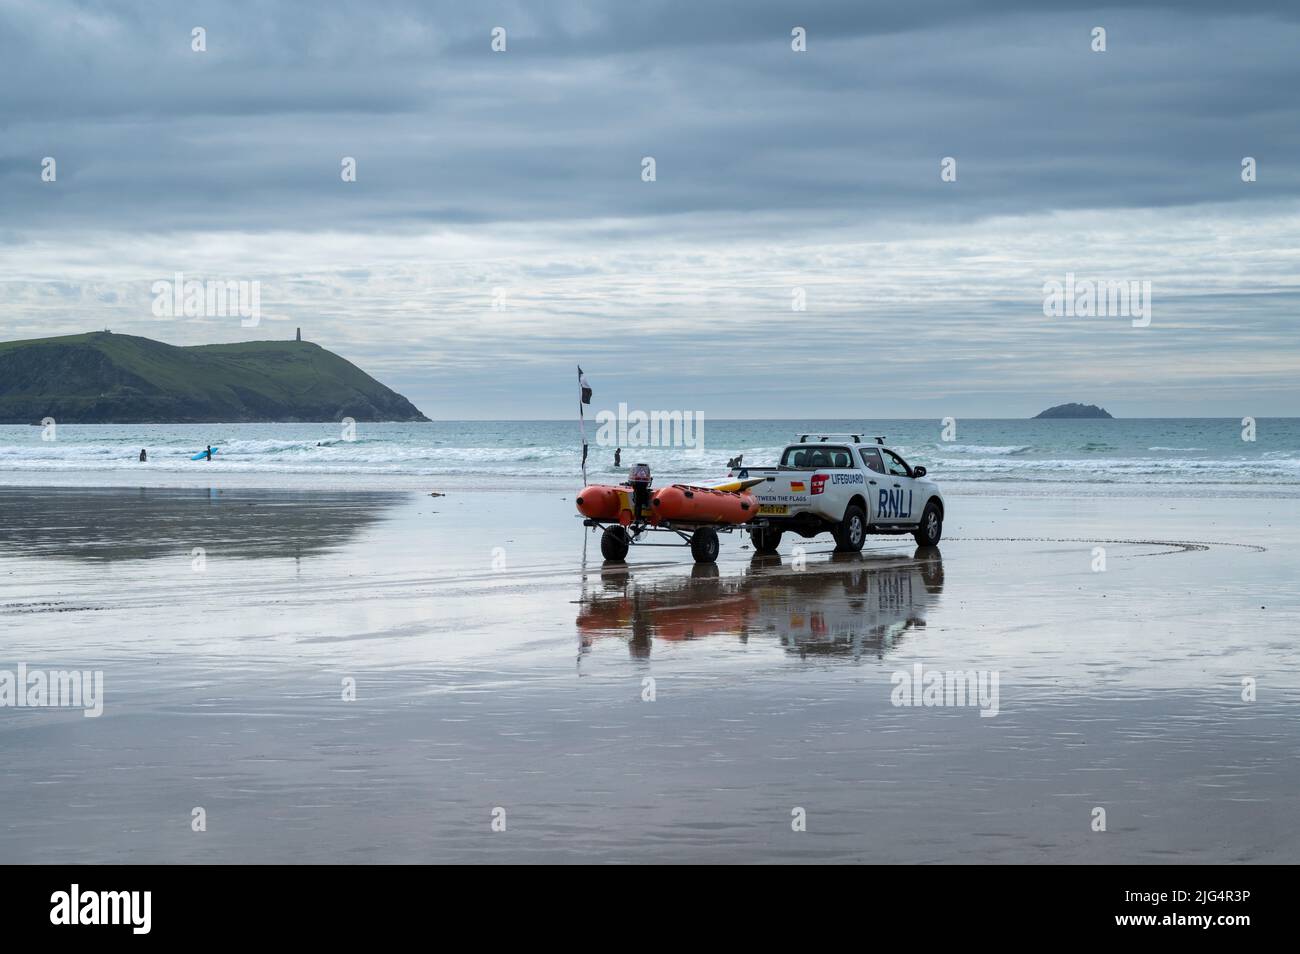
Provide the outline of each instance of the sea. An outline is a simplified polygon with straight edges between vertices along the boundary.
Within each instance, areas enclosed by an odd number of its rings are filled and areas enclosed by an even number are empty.
[[[0,426],[0,484],[78,486],[191,484],[224,481],[250,486],[379,489],[466,487],[517,489],[522,486],[574,489],[582,480],[582,430],[577,421],[444,421],[425,423],[358,423],[347,429],[339,423]],[[623,446],[620,467],[614,465],[615,446],[604,440],[594,420],[586,420],[588,481],[622,478],[631,464],[647,462],[658,479],[700,479],[727,473],[728,460],[743,454],[743,465],[773,464],[783,446],[804,434],[856,433],[868,442],[880,437],[913,465],[924,465],[934,479],[978,487],[1109,483],[1136,488],[1233,488],[1288,492],[1300,489],[1300,418],[1088,420],[993,419],[923,420],[702,420],[693,429],[649,435],[652,446]],[[210,445],[218,449],[213,461],[190,459]]]

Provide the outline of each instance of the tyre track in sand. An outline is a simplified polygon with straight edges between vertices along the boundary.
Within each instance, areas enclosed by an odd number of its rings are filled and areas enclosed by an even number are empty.
[[[1172,548],[1153,553],[1137,554],[1135,556],[1151,556],[1204,551],[1216,547],[1231,547],[1249,550],[1255,552],[1267,552],[1267,548],[1259,545],[1213,541],[1142,540],[1132,539],[1049,538],[1045,537],[947,537],[944,542],[1077,543],[1094,544],[1150,546],[1168,547]]]

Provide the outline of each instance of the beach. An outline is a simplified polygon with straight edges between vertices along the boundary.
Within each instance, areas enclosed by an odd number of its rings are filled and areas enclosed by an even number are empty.
[[[685,549],[633,549],[626,566],[602,566],[598,541],[575,517],[572,490],[556,485],[485,492],[347,489],[20,486],[12,473],[0,494],[0,669],[103,671],[102,716],[71,708],[0,708],[1,862],[910,862],[1251,863],[1300,861],[1297,702],[1297,495],[1293,487],[1129,489],[1102,484],[948,487],[948,521],[938,550],[918,550],[910,537],[870,537],[861,557],[834,556],[829,538],[784,541],[779,558],[756,557],[743,534],[724,535],[717,568],[696,568]],[[984,691],[952,706],[899,697],[934,674],[971,673]]]

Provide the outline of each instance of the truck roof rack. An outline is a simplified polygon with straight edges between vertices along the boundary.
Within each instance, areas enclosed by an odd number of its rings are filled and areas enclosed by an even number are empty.
[[[851,439],[852,443],[862,443],[861,435],[857,433],[828,433],[824,434],[814,433],[806,433],[797,436],[796,443],[801,443],[826,442],[832,438],[839,440]]]

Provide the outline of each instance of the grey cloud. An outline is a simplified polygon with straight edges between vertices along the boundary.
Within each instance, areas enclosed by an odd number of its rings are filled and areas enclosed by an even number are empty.
[[[165,6],[59,6],[64,15],[9,17],[0,81],[29,93],[6,100],[0,171],[9,228],[140,227],[419,229],[431,224],[667,217],[705,212],[715,220],[780,209],[794,232],[871,216],[942,220],[1057,208],[1151,206],[1251,199],[1237,177],[1242,155],[1257,156],[1266,175],[1255,191],[1275,196],[1300,192],[1293,92],[1300,84],[1296,7],[1283,3],[1251,18],[1217,16],[1211,3],[1109,8],[947,2],[930,5],[833,3],[806,17],[782,4],[563,4],[552,7],[379,4],[362,12],[329,5],[212,5],[186,14]],[[809,54],[790,53],[787,32],[796,19],[814,32]],[[488,51],[488,28],[517,22],[508,54]],[[1096,55],[1088,49],[1088,28],[1097,19],[1109,25],[1110,51]],[[187,48],[190,22],[207,24],[210,52],[196,55]],[[40,157],[49,154],[61,163],[57,191],[38,180]],[[938,161],[949,154],[959,161],[959,182],[946,187],[938,181]],[[359,160],[359,182],[344,186],[337,172],[345,154]],[[643,154],[658,160],[658,182],[638,179]]]
[[[552,391],[578,353],[620,387],[661,395],[689,389],[710,414],[829,413],[862,397],[867,373],[881,414],[923,412],[958,395],[980,413],[1028,410],[1052,383],[1100,382],[1158,414],[1241,394],[1296,411],[1293,277],[1297,236],[1300,4],[1252,4],[1245,15],[1211,0],[1103,4],[1026,0],[914,3],[655,2],[455,3],[51,3],[0,3],[0,83],[13,92],[0,103],[0,319],[6,337],[71,332],[104,325],[186,343],[245,335],[227,324],[151,322],[140,289],[177,269],[264,279],[268,334],[288,335],[297,323],[439,415],[484,415],[567,414],[571,395]],[[1036,314],[1039,283],[1068,269],[1161,279],[1157,330],[1143,339],[1108,326],[1052,325]],[[793,361],[818,381],[818,405],[784,409],[766,403]],[[523,303],[506,316],[486,312],[491,288],[514,287]],[[786,298],[792,285],[807,284],[816,304],[795,318]],[[490,53],[488,30],[508,27],[509,53]],[[789,29],[808,27],[809,53],[790,52]],[[1109,52],[1090,52],[1089,29],[1107,27]],[[1242,156],[1259,159],[1260,181],[1240,182]],[[941,157],[958,158],[958,182],[939,182]],[[189,30],[207,28],[209,52],[190,53]],[[58,183],[40,183],[40,159],[58,159]],[[657,158],[658,182],[639,181],[641,156]],[[341,157],[358,159],[358,182],[340,182]],[[761,342],[779,328],[792,329],[778,348]]]

